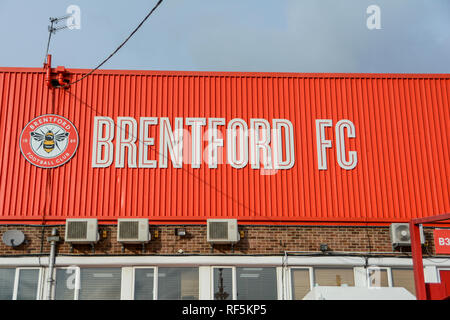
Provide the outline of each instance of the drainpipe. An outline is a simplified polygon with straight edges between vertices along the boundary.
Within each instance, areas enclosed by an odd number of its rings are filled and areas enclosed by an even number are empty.
[[[286,277],[288,262],[288,251],[284,251],[284,256],[282,259],[282,300],[287,300],[287,284],[284,282],[288,281],[286,280],[287,276]]]
[[[51,81],[51,56],[49,53],[47,56],[47,61],[44,65],[45,73],[45,81],[48,88],[52,88]]]
[[[53,283],[54,281],[53,276],[53,272],[56,253],[56,248],[57,242],[61,241],[59,235],[58,237],[58,232],[57,228],[53,228],[52,231],[51,236],[47,238],[48,243],[49,241],[51,245],[49,261],[48,273],[47,282],[47,300],[51,300],[52,298]]]

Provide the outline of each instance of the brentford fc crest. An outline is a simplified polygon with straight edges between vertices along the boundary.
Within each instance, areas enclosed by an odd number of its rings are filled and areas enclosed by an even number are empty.
[[[47,114],[38,117],[30,121],[23,130],[20,137],[20,146],[22,154],[29,162],[36,166],[43,168],[54,168],[62,165],[69,161],[73,156],[77,149],[79,141],[78,133],[74,125],[67,119],[59,115]]]

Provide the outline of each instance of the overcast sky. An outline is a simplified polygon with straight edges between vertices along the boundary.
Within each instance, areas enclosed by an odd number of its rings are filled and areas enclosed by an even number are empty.
[[[310,72],[366,72],[389,73],[450,73],[450,0],[169,0],[165,0],[158,9],[128,43],[102,68],[111,69],[227,71]],[[50,51],[53,57],[53,66],[62,65],[68,68],[93,68],[114,50],[138,24],[157,1],[153,0],[131,0],[127,1],[87,0],[0,0],[0,66],[27,67],[41,67],[44,59],[48,36],[49,17],[64,16],[69,5],[77,5],[81,11],[81,29],[63,30],[53,35]],[[372,15],[365,12],[370,5],[377,5],[381,11],[381,29],[370,30],[367,26],[367,19]]]

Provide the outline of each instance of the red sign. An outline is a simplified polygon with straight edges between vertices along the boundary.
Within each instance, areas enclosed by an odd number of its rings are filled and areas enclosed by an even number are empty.
[[[79,139],[77,130],[73,124],[67,119],[59,115],[47,114],[38,117],[30,121],[24,128],[20,137],[20,145],[21,151],[26,160],[36,166],[43,168],[54,168],[62,165],[71,159],[77,150]]]
[[[450,254],[450,229],[435,229],[434,232],[434,238],[436,253],[439,254]]]

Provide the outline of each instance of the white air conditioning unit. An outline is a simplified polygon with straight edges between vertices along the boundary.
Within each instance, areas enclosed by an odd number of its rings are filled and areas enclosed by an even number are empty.
[[[123,243],[145,243],[151,241],[151,236],[149,230],[149,219],[118,219],[118,224],[117,241]]]
[[[231,244],[237,243],[240,239],[238,228],[237,219],[207,219],[207,241],[213,243],[222,244],[233,243]]]
[[[390,233],[392,245],[395,247],[400,246],[410,246],[411,244],[411,236],[409,227],[409,223],[392,223],[390,226]],[[420,226],[420,238],[421,244],[424,244],[424,236],[422,226]]]
[[[65,238],[65,242],[74,243],[96,243],[99,239],[98,226],[97,219],[66,219]]]

